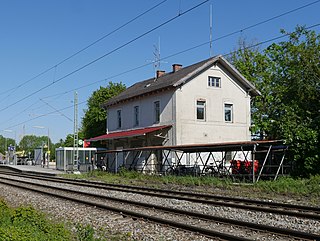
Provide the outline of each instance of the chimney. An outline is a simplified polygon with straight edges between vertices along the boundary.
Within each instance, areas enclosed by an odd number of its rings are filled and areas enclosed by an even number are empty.
[[[156,73],[156,78],[158,78],[164,75],[165,73],[165,71],[161,70],[157,70]]]
[[[175,72],[181,69],[182,67],[182,65],[180,64],[173,64],[172,67],[172,71]]]

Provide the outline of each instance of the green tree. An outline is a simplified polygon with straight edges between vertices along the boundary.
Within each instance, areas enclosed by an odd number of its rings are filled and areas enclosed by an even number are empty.
[[[282,30],[282,33],[289,36],[289,40],[270,45],[262,52],[256,49],[242,46],[230,59],[235,66],[247,78],[254,83],[263,95],[254,99],[252,103],[253,117],[252,119],[257,131],[266,135],[265,137],[269,139],[284,139],[290,145],[290,150],[288,158],[295,164],[296,170],[298,175],[303,176],[320,173],[320,159],[319,155],[320,145],[320,65],[319,61],[320,57],[320,36],[313,31],[307,30],[302,27],[297,27],[293,33],[287,33]]]
[[[34,154],[34,149],[41,148],[41,147],[46,148],[47,148],[48,142],[48,138],[49,137],[45,136],[26,135],[21,139],[21,140],[19,143],[19,150],[24,151],[26,153],[30,152],[32,157]],[[55,152],[54,146],[50,139],[49,138],[50,152],[53,153]]]
[[[5,151],[9,150],[6,148],[11,145],[14,146],[16,145],[15,140],[11,138],[7,138],[1,135],[0,136],[0,153],[6,154],[5,153]]]
[[[62,143],[61,144],[62,147],[73,147],[74,145],[74,134],[68,134],[66,137],[65,141]],[[81,140],[79,139],[83,140],[84,138],[83,133],[84,132],[80,131],[78,133],[78,139]]]
[[[273,94],[273,73],[274,67],[273,62],[269,59],[262,53],[258,47],[250,47],[253,46],[257,46],[253,43],[249,44],[243,39],[239,39],[239,48],[236,52],[235,50],[229,59],[229,60],[240,72],[242,75],[252,82],[261,93],[261,95],[253,98],[251,103],[252,115],[252,124],[251,131],[258,139],[262,139],[266,136],[270,136],[272,134],[269,131],[272,120],[269,118],[275,98]]]
[[[94,91],[90,98],[88,99],[87,104],[88,109],[84,110],[85,114],[82,120],[82,128],[83,134],[85,139],[104,134],[106,131],[106,112],[101,105],[113,97],[125,90],[125,85],[121,83],[114,83],[110,82],[106,87],[101,87],[98,90]]]
[[[274,73],[276,85],[274,89],[279,101],[276,103],[272,131],[276,137],[285,139],[291,146],[290,158],[294,159],[297,169],[303,175],[320,173],[320,158],[319,154],[320,146],[320,87],[320,36],[313,31],[307,30],[303,27],[297,27],[295,32],[289,34],[289,40],[277,44],[273,44],[267,48],[265,52],[269,59],[275,63],[276,70]],[[287,34],[282,30],[282,34]]]

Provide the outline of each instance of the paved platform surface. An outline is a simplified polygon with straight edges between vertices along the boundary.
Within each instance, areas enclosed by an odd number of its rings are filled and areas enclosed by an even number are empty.
[[[48,175],[52,175],[65,174],[65,172],[63,171],[57,170],[55,169],[55,165],[50,165],[48,169],[48,167],[44,167],[44,168],[40,165],[0,165],[0,169],[9,169],[13,171],[29,173],[35,174]]]

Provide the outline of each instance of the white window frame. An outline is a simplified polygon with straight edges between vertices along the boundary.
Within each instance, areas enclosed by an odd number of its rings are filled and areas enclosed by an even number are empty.
[[[206,100],[202,99],[198,99],[197,101],[196,99],[196,119],[199,121],[206,121]],[[198,114],[198,110],[202,110],[201,109],[203,110],[203,118],[199,118]]]
[[[139,126],[140,122],[140,107],[138,106],[134,106],[134,126]]]
[[[123,110],[119,109],[116,111],[117,115],[117,129],[121,129],[122,127],[122,111]]]
[[[234,105],[231,103],[224,103],[224,121],[227,123],[233,123],[234,121]]]
[[[159,101],[155,101],[153,102],[154,108],[154,123],[159,123],[160,121],[160,114],[161,116],[160,107],[160,101],[158,100]]]
[[[208,86],[210,87],[217,88],[221,88],[221,77],[212,76],[208,76]]]

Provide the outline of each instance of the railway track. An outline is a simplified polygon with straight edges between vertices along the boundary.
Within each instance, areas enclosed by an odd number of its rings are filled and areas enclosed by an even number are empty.
[[[320,220],[320,207],[298,205],[285,203],[273,202],[241,198],[234,197],[220,196],[211,194],[199,193],[192,193],[188,192],[164,189],[159,189],[146,187],[136,186],[117,184],[113,184],[98,182],[79,180],[75,179],[57,178],[45,176],[20,174],[10,172],[10,175],[15,175],[23,177],[31,177],[35,179],[78,185],[89,187],[105,189],[117,191],[127,192],[153,196],[163,198],[167,198],[176,199],[205,204],[228,207],[247,210],[271,213],[277,214],[311,219]],[[9,172],[0,172],[4,174]]]
[[[318,235],[293,230],[246,222],[193,212],[160,206],[148,203],[143,203],[139,201],[132,201],[118,198],[114,198],[103,195],[78,191],[76,186],[74,190],[70,188],[70,185],[78,185],[84,186],[84,183],[77,181],[69,182],[65,179],[61,180],[68,187],[54,187],[48,184],[34,183],[34,180],[28,181],[24,179],[29,178],[35,178],[41,181],[57,182],[60,178],[49,178],[30,176],[23,175],[24,180],[14,180],[12,173],[10,173],[11,177],[1,175],[0,179],[3,184],[8,185],[12,185],[19,188],[23,188],[45,194],[78,202],[80,201],[84,204],[101,208],[135,218],[140,218],[154,222],[164,224],[202,234],[209,237],[218,237],[227,240],[249,240],[244,237],[255,237],[251,239],[263,239],[270,240],[270,236],[278,235],[280,239],[315,240],[320,238]],[[228,225],[238,230],[237,234],[242,234],[242,237],[232,235],[217,231],[219,228],[225,230]]]

